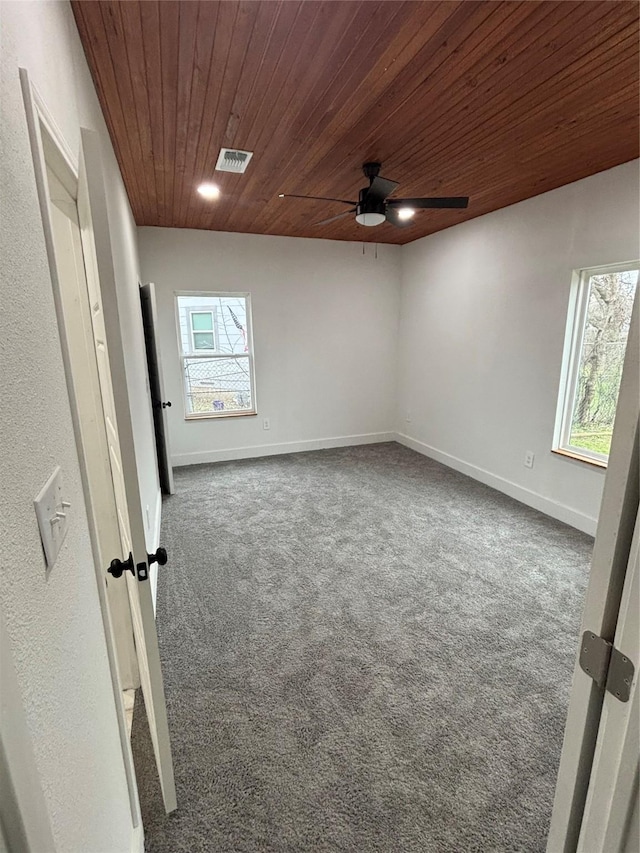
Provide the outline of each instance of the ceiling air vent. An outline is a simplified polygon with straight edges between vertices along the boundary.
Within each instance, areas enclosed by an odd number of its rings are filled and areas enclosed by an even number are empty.
[[[244,173],[250,160],[253,155],[253,152],[222,148],[219,155],[215,169],[219,171],[238,173]]]

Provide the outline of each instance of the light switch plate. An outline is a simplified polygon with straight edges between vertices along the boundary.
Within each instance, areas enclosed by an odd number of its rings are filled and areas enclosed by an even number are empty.
[[[52,568],[60,550],[68,529],[70,503],[64,498],[62,474],[61,468],[57,466],[53,473],[34,501],[35,509],[48,568]]]

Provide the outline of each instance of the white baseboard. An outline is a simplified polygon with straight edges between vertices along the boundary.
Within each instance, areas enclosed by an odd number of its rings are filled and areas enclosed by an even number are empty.
[[[410,437],[401,433],[396,433],[395,440],[399,443],[512,497],[520,502],[578,529],[590,535],[595,536],[597,520],[570,507],[548,498],[504,478]]]
[[[241,459],[333,448],[391,441],[396,440],[396,434],[392,432],[384,432],[316,439],[303,441],[258,445],[246,447],[192,452],[172,455],[172,466],[179,467],[207,463],[237,460]]]
[[[258,457],[391,441],[395,441],[514,498],[520,502],[593,536],[597,526],[597,520],[568,506],[539,494],[502,477],[410,437],[402,433],[384,432],[272,444],[177,454],[172,457],[172,464],[177,467]],[[159,524],[160,514],[158,510],[157,515]]]
[[[143,827],[141,823],[133,829],[132,836],[131,849],[131,853],[144,853],[144,836]]]
[[[152,533],[152,539],[150,547],[150,552],[155,552],[160,544],[161,517],[162,515],[162,492],[158,490],[156,502],[154,521]],[[156,611],[157,588],[158,580],[158,566],[155,562],[149,569],[149,578],[151,587],[154,615]]]

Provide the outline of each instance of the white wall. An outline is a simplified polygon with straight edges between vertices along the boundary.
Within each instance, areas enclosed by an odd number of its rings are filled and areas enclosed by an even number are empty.
[[[570,286],[573,269],[638,258],[638,166],[635,161],[404,246],[379,246],[377,261],[371,245],[363,257],[361,244],[154,228],[138,229],[143,276],[157,284],[167,392],[174,404],[169,414],[173,464],[177,465],[389,438],[393,430],[401,441],[550,514],[591,533],[595,530],[605,470],[551,453]],[[259,417],[184,421],[173,299],[173,290],[217,290],[252,292]],[[523,465],[526,450],[536,453],[533,470]],[[400,326],[396,326],[399,275],[401,279]],[[271,431],[262,430],[262,417],[271,419]],[[397,349],[397,374],[389,370],[395,358]]]
[[[160,333],[166,390],[173,404],[169,413],[172,457],[175,465],[336,445],[388,439],[394,427],[395,366],[397,337],[400,247],[379,245],[376,260],[374,246],[368,244],[365,255],[359,243],[145,227],[138,229],[141,264],[145,280],[155,282],[158,294]],[[253,332],[255,349],[258,416],[184,421],[173,291],[249,291],[252,296]],[[271,430],[263,431],[263,417],[270,418]]]
[[[580,528],[594,533],[604,477],[604,470],[551,453],[572,269],[639,258],[638,165],[635,161],[462,224],[402,247],[402,297],[399,339],[398,411],[397,429],[407,444]],[[535,465],[530,471],[523,465],[525,450],[535,451]]]
[[[18,70],[25,66],[72,151],[78,152],[80,125],[99,131],[103,140],[110,219],[123,322],[131,324],[130,368],[141,341],[138,331],[136,238],[132,218],[69,5],[65,3],[4,2],[0,4],[1,26],[0,93],[2,105],[0,199],[1,210],[0,413],[0,536],[2,559],[0,566],[0,604],[4,617],[36,762],[58,851],[129,852],[132,830],[129,802],[73,433]],[[33,506],[33,499],[57,464],[62,467],[74,514],[67,538],[54,568],[47,578]],[[142,446],[151,421],[145,410],[144,370],[133,370],[130,377],[144,492],[154,503],[157,490],[155,468]]]

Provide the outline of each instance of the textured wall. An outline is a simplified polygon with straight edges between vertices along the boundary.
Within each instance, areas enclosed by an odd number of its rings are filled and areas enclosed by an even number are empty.
[[[176,464],[299,449],[313,449],[317,441],[335,439],[338,445],[357,435],[356,443],[392,431],[394,419],[395,371],[398,313],[400,247],[379,245],[376,259],[374,246],[368,245],[363,256],[362,244],[332,241],[145,227],[138,230],[141,264],[145,280],[157,284],[163,361],[168,393],[174,404],[169,412],[173,459]],[[250,291],[252,300],[258,416],[184,421],[182,382],[178,353],[173,291]],[[268,416],[272,428],[265,432],[262,421]]]
[[[572,269],[636,259],[640,255],[638,209],[638,164],[637,160],[402,247],[402,302],[399,341],[399,381],[398,430],[425,445],[437,458],[589,532],[594,532],[604,477],[603,469],[551,453]],[[526,449],[536,453],[534,469],[527,469],[523,463]]]
[[[17,66],[26,67],[72,151],[78,152],[80,124],[100,131],[104,142],[112,219],[118,223],[114,236],[121,273],[124,258],[128,258],[129,274],[135,267],[135,235],[123,190],[68,3],[1,3],[1,39],[2,167],[0,181],[1,233],[0,390],[0,540],[3,546],[0,567],[0,598],[35,755],[58,852],[128,853],[131,845],[131,818],[111,683],[53,303],[51,286]],[[72,504],[72,522],[57,563],[47,578],[32,501],[57,464],[63,469],[67,493]]]

